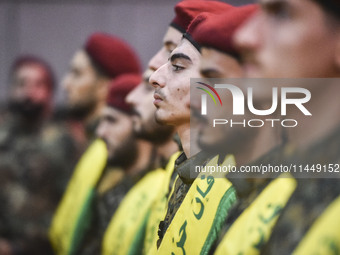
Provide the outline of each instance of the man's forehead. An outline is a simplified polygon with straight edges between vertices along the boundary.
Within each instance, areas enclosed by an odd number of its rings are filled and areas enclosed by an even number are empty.
[[[223,57],[223,53],[222,53],[210,48],[202,48],[202,57],[200,63],[200,71],[203,72],[216,72],[219,68],[219,63],[218,65],[219,59]]]
[[[200,54],[200,53],[192,44],[192,43],[185,38],[183,37],[180,42],[176,48],[172,53],[171,55],[177,54],[179,53],[187,55],[191,58],[192,57],[197,54],[201,55]]]
[[[88,56],[84,50],[78,50],[73,56],[70,63],[71,66],[83,66],[81,67],[91,66],[90,60]]]
[[[178,45],[181,39],[182,35],[183,34],[176,29],[170,26],[169,27],[165,35],[164,34],[163,43],[165,45],[170,45],[168,44]]]
[[[46,69],[41,65],[37,63],[30,63],[25,65],[24,65],[19,68],[18,67],[17,73],[29,73],[27,72],[34,73],[44,74],[46,73]]]
[[[188,50],[184,47],[182,45],[182,40],[179,45],[173,50],[169,58],[170,62],[171,61],[177,58],[184,58],[184,56],[187,56],[185,57],[190,58],[188,53]]]

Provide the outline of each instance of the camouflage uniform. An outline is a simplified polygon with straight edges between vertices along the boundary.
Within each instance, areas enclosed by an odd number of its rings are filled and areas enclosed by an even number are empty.
[[[275,174],[270,174],[264,178],[232,178],[232,172],[227,177],[232,184],[236,191],[238,199],[236,203],[230,211],[223,225],[222,229],[219,234],[219,238],[215,242],[210,251],[209,254],[213,254],[219,244],[222,240],[225,235],[237,219],[256,199],[272,180],[278,176]],[[249,165],[258,165],[271,163],[272,164],[278,163],[281,164],[283,156],[285,152],[284,146],[279,146],[260,158],[255,162]],[[259,251],[264,246],[259,246],[258,249]]]
[[[324,211],[340,194],[340,179],[320,178],[302,178],[298,180],[298,186],[280,217],[274,229],[270,240],[264,250],[263,254],[291,254],[316,220]],[[340,163],[340,128],[328,137],[305,151],[297,153],[286,161],[304,165],[309,164],[329,164]],[[340,249],[340,243],[333,244],[332,249]]]
[[[14,254],[52,254],[47,237],[47,231],[53,213],[65,188],[75,161],[73,140],[64,132],[55,126],[49,125],[44,125],[38,122],[31,125],[22,124],[19,120],[13,118],[8,120],[0,128],[0,197],[3,206],[0,213],[0,230],[1,238],[8,240],[14,249]]]
[[[190,172],[191,167],[197,165],[205,165],[211,160],[212,156],[202,152],[194,156],[187,160],[186,154],[182,153],[175,162],[175,171],[173,171],[178,173],[178,177],[174,185],[174,189],[173,193],[170,198],[168,205],[167,212],[163,221],[160,222],[159,227],[158,234],[159,238],[157,242],[157,248],[159,248],[163,238],[175,215],[182,203],[192,184],[197,176],[193,176],[193,173]]]
[[[142,171],[137,175],[133,177],[124,174],[122,170],[112,169],[108,168],[103,175],[96,189],[96,196],[93,202],[92,210],[93,212],[92,219],[88,231],[87,231],[77,254],[86,255],[100,254],[102,241],[103,236],[112,218],[120,203],[128,192],[144,175],[147,171]]]

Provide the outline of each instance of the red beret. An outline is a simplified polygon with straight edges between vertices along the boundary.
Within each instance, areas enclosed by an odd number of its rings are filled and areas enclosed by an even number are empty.
[[[218,14],[225,12],[234,6],[221,2],[216,1],[198,0],[185,0],[175,5],[175,11],[176,15],[170,25],[178,30],[183,34],[187,29],[192,20],[198,15],[203,12],[208,12]]]
[[[204,20],[204,22],[200,22],[190,34],[195,42],[201,46],[210,47],[229,54],[236,56],[238,55],[237,51],[234,46],[233,41],[233,37],[238,28],[253,14],[258,10],[258,6],[254,4],[234,8],[230,10],[224,14],[218,15],[211,15]]]
[[[138,85],[141,83],[142,79],[141,75],[137,74],[123,74],[111,82],[106,102],[110,106],[118,109],[127,113],[131,113],[132,107],[127,103],[126,102],[126,97],[129,93],[131,91]]]
[[[140,63],[137,56],[130,46],[125,42],[119,38],[107,34],[101,33],[95,33],[89,37],[85,45],[85,50],[90,57],[92,61],[102,69],[110,78],[114,78],[122,74],[127,73],[141,73]]]
[[[197,28],[198,30],[199,25],[206,21],[209,17],[214,16],[214,14],[204,12],[195,17],[195,18],[190,24],[187,30],[183,35],[184,38],[190,41],[193,46],[199,51],[201,46],[192,36],[194,33],[195,35]]]

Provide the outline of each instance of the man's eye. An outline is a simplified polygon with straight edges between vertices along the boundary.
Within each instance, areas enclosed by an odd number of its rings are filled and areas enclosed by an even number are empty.
[[[173,69],[173,71],[178,72],[176,71],[180,71],[184,69],[185,68],[177,65],[172,65]]]

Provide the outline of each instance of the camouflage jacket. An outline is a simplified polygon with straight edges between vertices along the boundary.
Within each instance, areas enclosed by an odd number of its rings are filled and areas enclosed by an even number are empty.
[[[230,211],[227,218],[226,218],[221,231],[218,238],[210,250],[209,254],[213,254],[219,244],[222,240],[224,236],[238,218],[256,199],[272,180],[276,178],[278,174],[269,174],[265,176],[260,176],[256,175],[245,178],[241,178],[234,176],[233,177],[231,173],[227,175],[228,180],[232,183],[236,191],[238,199],[236,203]],[[278,146],[262,157],[248,165],[275,164],[281,164],[283,156],[285,153],[284,146]],[[259,245],[258,250],[264,247]]]
[[[194,165],[204,165],[209,162],[212,156],[202,152],[197,154],[191,158],[187,159],[186,154],[185,156],[184,151],[178,158],[175,162],[175,172],[179,175],[175,183],[173,188],[173,192],[169,200],[166,214],[164,220],[160,222],[159,227],[158,234],[159,238],[157,241],[157,248],[159,248],[163,238],[175,215],[182,203],[192,184],[197,176],[191,169]]]
[[[298,186],[280,217],[274,229],[271,237],[264,250],[263,254],[291,254],[295,249],[313,224],[324,211],[334,200],[340,193],[340,178],[298,178]],[[340,164],[340,129],[338,129],[326,138],[303,151],[296,151],[293,156],[287,158],[287,162],[305,166],[309,165],[309,168],[316,164],[326,165],[331,164]],[[340,243],[332,243],[329,250],[340,250]],[[305,177],[307,176],[298,176]]]
[[[123,170],[119,169],[114,169],[107,168],[97,186],[96,191],[96,196],[93,202],[92,209],[93,215],[88,229],[77,253],[77,254],[86,255],[100,254],[102,241],[105,232],[115,212],[118,208],[120,203],[128,192],[144,175],[147,171],[142,171],[137,175],[133,177],[124,174]]]
[[[2,204],[0,215],[0,234],[2,238],[8,241],[13,248],[15,254],[48,254],[51,252],[47,238],[47,232],[53,212],[58,204],[76,161],[75,152],[75,147],[73,141],[66,131],[55,125],[47,124],[35,123],[36,125],[27,126],[20,124],[14,119],[8,119],[0,128],[0,197]]]

